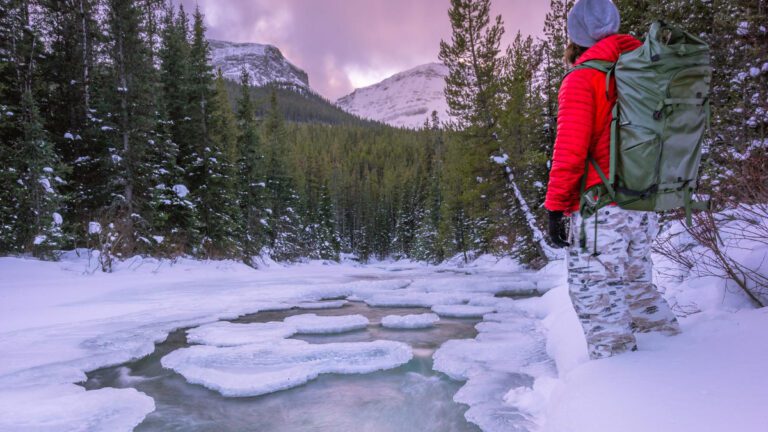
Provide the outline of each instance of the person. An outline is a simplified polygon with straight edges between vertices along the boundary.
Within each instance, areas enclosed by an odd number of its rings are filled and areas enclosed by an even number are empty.
[[[567,258],[569,293],[585,334],[590,357],[595,360],[637,349],[635,332],[659,332],[672,335],[680,331],[678,323],[671,309],[652,282],[651,246],[658,232],[658,217],[656,213],[625,210],[613,204],[600,209],[597,217],[590,217],[582,221],[578,212],[582,182],[588,156],[592,156],[606,174],[609,170],[610,152],[610,126],[613,106],[616,100],[615,83],[612,79],[607,93],[605,73],[589,68],[577,68],[565,77],[560,88],[557,133],[545,203],[549,216],[549,231],[551,242],[558,247],[568,247]],[[610,0],[579,0],[568,14],[567,23],[570,43],[566,50],[566,62],[573,67],[589,60],[616,62],[621,54],[639,47],[641,42],[631,35],[617,34],[620,23],[619,11]],[[601,179],[592,166],[587,171],[586,190],[601,183]],[[587,249],[579,241],[581,228],[585,230]],[[570,230],[565,230],[564,215],[570,215]]]

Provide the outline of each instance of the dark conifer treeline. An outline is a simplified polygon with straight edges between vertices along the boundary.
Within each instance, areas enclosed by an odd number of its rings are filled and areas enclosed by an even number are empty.
[[[201,14],[172,8],[163,0],[0,0],[0,247],[0,253],[28,253],[51,258],[56,250],[83,247],[98,249],[105,270],[113,259],[138,254],[242,259],[250,264],[261,253],[282,261],[305,257],[337,260],[342,250],[362,257],[406,256],[436,262],[459,254],[512,253],[527,262],[545,262],[547,248],[541,236],[547,168],[556,129],[557,93],[565,68],[562,59],[566,36],[566,17],[573,0],[552,0],[540,41],[517,35],[510,47],[499,46],[504,22],[490,18],[490,0],[451,0],[452,38],[440,45],[440,58],[450,69],[446,93],[455,122],[446,125],[433,115],[418,132],[397,129],[350,117],[316,95],[297,92],[279,85],[251,88],[245,73],[239,83],[227,82],[209,65],[210,53]],[[656,15],[679,23],[712,43],[715,64],[713,130],[708,170],[709,190],[720,191],[739,160],[764,156],[767,105],[766,1],[708,2],[688,0],[669,5],[662,1],[619,2],[626,30],[640,33]]]

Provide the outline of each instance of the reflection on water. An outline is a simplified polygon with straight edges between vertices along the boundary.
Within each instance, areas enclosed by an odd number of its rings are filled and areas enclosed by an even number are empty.
[[[432,354],[445,340],[474,337],[476,320],[456,319],[442,319],[435,328],[416,330],[397,330],[381,328],[381,317],[392,314],[426,313],[427,309],[409,308],[370,308],[361,303],[350,303],[339,309],[264,312],[243,317],[234,321],[242,323],[276,321],[292,315],[307,313],[322,315],[363,314],[372,322],[367,329],[335,335],[300,335],[295,337],[313,343],[368,341],[381,339],[402,341],[414,347],[414,360],[396,369],[360,375],[323,375],[303,386],[258,397],[240,398],[226,398],[201,386],[189,384],[182,376],[161,367],[160,359],[169,352],[188,345],[183,329],[172,333],[165,342],[157,345],[154,353],[144,359],[117,367],[101,369],[90,373],[84,386],[88,389],[107,387],[133,387],[155,398],[156,411],[149,415],[135,431],[248,431],[271,432],[478,432],[478,428],[466,422],[463,415],[467,407],[451,401],[461,385],[432,370]]]

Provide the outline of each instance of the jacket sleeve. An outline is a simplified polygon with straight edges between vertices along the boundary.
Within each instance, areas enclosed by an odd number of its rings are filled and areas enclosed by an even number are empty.
[[[579,193],[582,177],[585,171],[585,164],[592,139],[595,110],[595,101],[589,71],[585,69],[572,72],[563,80],[558,97],[559,106],[557,124],[557,132],[545,202],[545,207],[552,211],[570,211],[575,203],[579,202]]]

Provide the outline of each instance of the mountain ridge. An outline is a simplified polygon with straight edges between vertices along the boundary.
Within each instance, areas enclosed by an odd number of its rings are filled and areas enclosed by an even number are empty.
[[[256,86],[261,86],[272,83],[285,83],[308,89],[310,89],[308,74],[302,69],[290,62],[277,47],[268,44],[250,43],[239,43],[213,39],[209,39],[211,51],[211,63],[215,69],[221,69],[224,77],[236,82],[240,80],[241,71],[244,66],[250,75],[251,85]]]
[[[357,89],[336,101],[336,105],[350,113],[365,118],[386,123],[393,126],[415,129],[422,127],[433,111],[437,111],[440,120],[448,120],[448,108],[444,94],[445,78],[448,73],[448,68],[441,63],[427,63],[395,74],[373,85]]]

